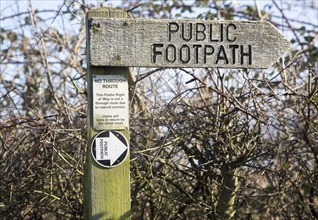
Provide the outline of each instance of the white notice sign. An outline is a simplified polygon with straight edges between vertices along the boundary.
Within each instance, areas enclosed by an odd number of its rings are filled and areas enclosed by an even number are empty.
[[[94,75],[93,78],[93,126],[95,130],[118,129],[118,130],[128,128],[129,124],[129,109],[128,84],[128,80],[124,76],[118,75]]]

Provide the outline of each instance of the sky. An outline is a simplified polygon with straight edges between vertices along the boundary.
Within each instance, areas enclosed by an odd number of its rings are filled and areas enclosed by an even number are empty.
[[[63,6],[70,6],[72,2],[80,2],[82,1],[66,0],[0,0],[0,18],[13,15],[19,12],[23,12],[28,13],[30,3],[34,9],[43,10],[57,10]],[[306,10],[302,7],[304,2],[314,4],[317,9],[318,0],[275,0],[280,7],[284,7],[284,12],[287,17],[306,22],[315,23],[318,27],[318,11],[310,10]],[[275,7],[268,8],[269,5],[273,5],[273,0],[232,0],[231,3],[236,7],[240,7],[243,5],[249,4],[253,6],[256,4],[262,9],[266,6],[266,9],[272,12],[277,12],[277,8]],[[123,0],[110,0],[106,1],[102,0],[86,0],[86,3],[94,7],[102,3],[105,6],[117,7]],[[4,20],[0,20],[0,27],[6,27],[6,29],[12,29],[20,27],[17,19],[6,19]],[[61,28],[61,24],[63,27],[63,21],[59,16],[56,20],[51,18],[57,13],[55,12],[47,13],[48,18],[52,20],[52,23],[48,22],[51,27]],[[290,39],[293,37],[293,33],[287,31],[283,26],[288,26],[282,18],[276,20],[276,22],[282,25],[278,27],[282,33]],[[84,18],[79,16],[71,23],[73,27],[66,27],[67,29],[76,28],[76,25],[84,22]],[[297,28],[299,28],[304,24],[298,23],[291,24]],[[75,3],[71,7],[80,7],[79,3]],[[287,4],[288,2],[292,3],[293,7],[288,8]],[[194,0],[184,0],[189,4]],[[201,8],[200,10],[209,10],[207,7],[207,9]],[[74,15],[76,15],[76,10],[72,10],[75,12]],[[294,6],[296,1],[298,5]],[[190,17],[196,17],[195,14]],[[46,30],[44,26],[42,30]],[[318,33],[318,28],[315,29]]]
[[[60,8],[64,1],[64,0],[0,0],[0,17],[6,16],[11,14],[17,11],[16,4],[18,2],[18,6],[20,11],[27,11],[29,6],[30,1],[34,8],[42,10],[49,9],[54,9],[56,10]],[[318,0],[297,0],[299,2],[298,7],[289,8],[289,10],[286,10],[286,14],[290,17],[303,20],[310,21],[316,19],[318,25],[318,12],[312,11],[303,10],[301,6],[303,1],[304,2],[318,5]],[[272,0],[232,0],[231,3],[237,7],[248,4],[253,5],[257,4],[261,9],[269,5],[273,5]],[[107,0],[109,1],[101,0],[86,0],[87,3],[93,6],[102,4],[105,6],[117,7],[122,1],[120,0]],[[276,0],[277,4],[281,6],[285,3],[292,2],[296,2],[296,0],[280,0]],[[69,6],[71,2],[78,2],[73,0],[65,0],[65,3]],[[194,0],[184,0],[189,4]],[[273,11],[277,10],[274,6],[269,10]],[[147,2],[145,1],[139,1],[142,2]]]

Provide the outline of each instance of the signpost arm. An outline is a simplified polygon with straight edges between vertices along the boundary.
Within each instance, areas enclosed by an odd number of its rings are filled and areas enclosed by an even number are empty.
[[[93,117],[93,105],[94,107],[93,99],[93,77],[97,75],[105,75],[107,74],[125,76],[128,80],[129,74],[129,68],[125,67],[91,66],[90,53],[90,36],[94,30],[90,21],[91,18],[128,18],[127,13],[124,11],[112,8],[103,7],[89,11],[87,18],[87,22],[86,26],[87,32],[87,57],[88,107],[88,146],[84,182],[85,187],[84,204],[84,215],[85,219],[130,219],[131,210],[130,197],[130,164],[129,155],[123,163],[111,169],[104,168],[98,165],[92,156],[90,148],[93,138],[99,131],[94,128]],[[129,127],[122,127],[122,128],[116,130],[123,134],[129,142]],[[115,128],[111,126],[107,129],[111,130]],[[128,94],[128,90],[123,92]]]

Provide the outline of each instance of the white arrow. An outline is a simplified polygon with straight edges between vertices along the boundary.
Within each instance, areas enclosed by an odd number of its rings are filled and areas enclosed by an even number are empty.
[[[109,132],[110,134],[108,138],[106,138],[108,142],[109,149],[108,154],[108,158],[106,158],[110,160],[111,167],[115,161],[127,150],[127,146],[123,143],[111,132]]]
[[[124,152],[128,150],[128,143],[124,136],[121,133],[117,132],[125,141],[124,144],[113,132],[109,131],[104,131],[104,132],[98,134],[93,143],[92,148],[92,153],[96,162],[103,166],[104,162],[110,162],[106,166],[114,166],[118,165],[122,162],[123,162],[126,157],[129,154]],[[125,154],[121,161],[120,161],[116,164],[115,165],[116,161],[124,154]],[[110,136],[106,137],[102,133],[106,133],[105,132],[109,134],[109,135]],[[100,161],[105,161],[103,162]]]

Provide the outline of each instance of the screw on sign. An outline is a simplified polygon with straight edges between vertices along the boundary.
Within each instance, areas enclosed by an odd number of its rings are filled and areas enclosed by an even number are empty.
[[[94,159],[99,165],[103,167],[110,168],[115,167],[121,164],[126,158],[128,154],[128,142],[125,137],[124,135],[119,132],[115,131],[103,131],[99,133],[94,137],[94,138],[91,145],[91,152]]]

